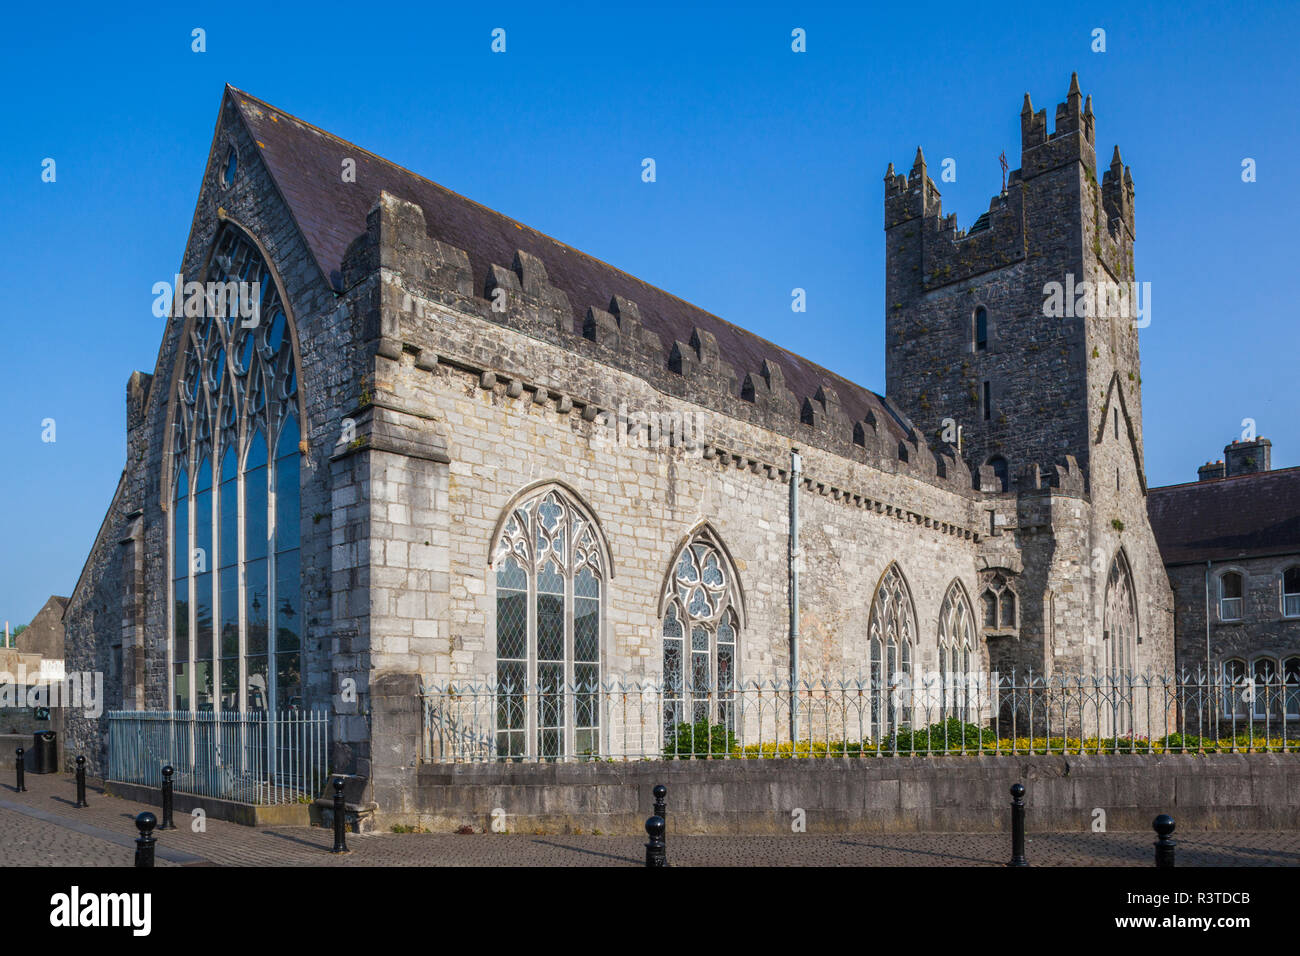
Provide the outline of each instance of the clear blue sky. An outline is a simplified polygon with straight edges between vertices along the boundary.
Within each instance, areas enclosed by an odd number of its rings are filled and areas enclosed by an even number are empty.
[[[1089,4],[1083,13],[1010,5],[820,5],[522,4],[349,4],[220,4],[108,15],[96,7],[20,5],[8,9],[0,55],[8,106],[0,155],[5,230],[0,233],[4,381],[0,618],[26,623],[50,593],[70,594],[124,465],[124,387],[132,369],[153,370],[163,325],[151,312],[153,282],[170,278],[180,261],[224,83],[229,83],[677,294],[878,391],[883,391],[883,174],[889,161],[908,169],[919,142],[934,169],[945,156],[957,159],[958,182],[941,184],[945,209],[967,227],[999,187],[998,153],[1019,165],[1019,113],[1024,92],[1052,118],[1074,69],[1095,104],[1099,160],[1118,142],[1136,181],[1138,278],[1152,282],[1153,323],[1142,334],[1147,469],[1152,485],[1186,481],[1252,418],[1274,443],[1274,466],[1300,465],[1295,269],[1300,221],[1295,50],[1298,8],[1172,3],[1139,12],[1123,4]],[[791,288],[807,289],[809,313],[792,322]],[[658,182],[641,183],[641,158],[656,158]],[[490,32],[507,29],[507,53],[490,53]],[[807,53],[790,52],[792,28],[807,30]],[[1242,158],[1257,160],[1258,182],[1241,182]],[[191,53],[192,28],[206,29],[207,53]],[[57,160],[57,183],[41,182],[43,158]],[[1107,52],[1090,51],[1095,27],[1106,29]],[[44,418],[56,420],[56,442],[41,442]]]

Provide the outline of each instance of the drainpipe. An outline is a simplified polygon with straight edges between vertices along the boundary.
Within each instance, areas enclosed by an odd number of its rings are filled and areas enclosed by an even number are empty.
[[[1211,664],[1211,634],[1210,611],[1211,604],[1210,599],[1211,560],[1207,560],[1205,574],[1205,611],[1206,621],[1205,630],[1206,652],[1206,679],[1209,680]]]
[[[791,455],[789,518],[790,522],[789,537],[790,542],[789,559],[790,593],[790,668],[791,693],[790,726],[792,744],[799,740],[799,727],[797,705],[797,688],[799,677],[798,650],[799,630],[799,580],[798,561],[800,556],[799,539],[798,491],[802,472],[802,460],[797,448],[792,448]]]

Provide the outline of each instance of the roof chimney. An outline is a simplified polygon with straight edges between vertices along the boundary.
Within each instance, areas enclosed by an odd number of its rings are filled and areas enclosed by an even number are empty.
[[[1252,441],[1234,441],[1224,448],[1226,476],[1230,477],[1235,476],[1269,471],[1271,467],[1271,441],[1261,436]]]

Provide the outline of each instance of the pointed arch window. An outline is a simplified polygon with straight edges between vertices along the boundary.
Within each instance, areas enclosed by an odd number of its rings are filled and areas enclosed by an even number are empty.
[[[872,722],[877,735],[888,733],[911,720],[911,671],[916,630],[914,609],[909,590],[901,571],[896,564],[891,564],[882,577],[872,601],[868,630],[871,682],[875,691],[872,696]]]
[[[548,486],[512,507],[495,544],[497,692],[496,748],[499,759],[560,759],[570,755],[589,757],[600,753],[600,692],[602,631],[602,593],[605,576],[605,559],[594,520],[562,489]]]
[[[1014,632],[1018,626],[1018,601],[1016,592],[1007,576],[1001,573],[994,573],[987,576],[980,598],[983,629],[991,633],[1003,633]]]
[[[940,610],[938,642],[940,668],[941,712],[942,718],[957,717],[964,721],[970,720],[971,706],[974,702],[971,691],[974,638],[973,614],[965,591],[959,582],[954,581],[948,589]]]
[[[698,531],[675,557],[662,595],[663,721],[665,741],[673,740],[684,724],[717,723],[736,733],[736,671],[741,623],[741,605],[737,577],[724,549],[708,528]]]
[[[300,459],[296,358],[275,279],[253,242],[231,226],[219,233],[204,288],[217,284],[231,295],[186,297],[186,318],[172,415],[171,572],[170,698],[177,710],[279,711],[302,708],[301,593],[299,558]],[[250,297],[256,297],[259,310],[248,308]]]
[[[1114,556],[1108,575],[1105,594],[1103,636],[1107,646],[1107,663],[1111,672],[1117,674],[1131,673],[1135,667],[1136,644],[1138,640],[1138,626],[1136,597],[1130,569],[1125,554],[1121,551]]]

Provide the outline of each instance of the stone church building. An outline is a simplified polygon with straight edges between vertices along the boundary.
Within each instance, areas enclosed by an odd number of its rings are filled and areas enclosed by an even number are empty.
[[[1073,79],[1052,124],[1024,98],[1021,163],[969,230],[946,215],[920,149],[909,171],[885,175],[887,396],[878,395],[724,320],[235,89],[225,89],[167,319],[155,368],[127,381],[127,464],[65,615],[68,668],[105,671],[108,706],[132,710],[329,711],[334,769],[369,777],[397,749],[373,724],[376,694],[461,680],[525,686],[649,680],[663,685],[665,721],[689,717],[692,691],[791,678],[810,681],[942,671],[1057,674],[1169,672],[1174,664],[1172,593],[1147,515],[1138,334],[1129,318],[1071,310],[1068,317],[1044,316],[1045,286],[1132,282],[1135,186],[1118,153],[1098,168],[1092,106]],[[574,694],[500,710],[498,752],[522,756],[617,753],[598,717]],[[102,722],[73,720],[74,744],[101,768],[106,744]]]

